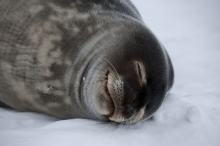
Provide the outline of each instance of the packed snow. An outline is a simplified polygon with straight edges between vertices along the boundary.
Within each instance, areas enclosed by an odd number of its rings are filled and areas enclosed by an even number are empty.
[[[134,125],[116,125],[108,124],[98,121],[81,119],[61,120],[41,114],[26,112],[21,112],[9,109],[0,108],[0,146],[88,146],[86,145],[95,146],[169,146],[220,146],[220,55],[220,1],[218,0],[153,0],[132,0],[140,12],[144,21],[164,45],[169,53],[173,63],[175,72],[175,83],[171,92],[167,97],[161,107],[151,119]]]

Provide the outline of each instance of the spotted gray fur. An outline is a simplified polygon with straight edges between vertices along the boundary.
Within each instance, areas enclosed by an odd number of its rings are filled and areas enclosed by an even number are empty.
[[[92,104],[94,96],[100,96],[100,93],[92,92],[99,90],[99,83],[93,78],[85,76],[97,73],[96,67],[100,69],[103,64],[108,64],[103,58],[109,59],[109,56],[114,59],[120,58],[120,53],[114,56],[114,49],[106,49],[102,46],[109,48],[112,44],[119,44],[119,40],[123,38],[128,39],[129,35],[135,38],[136,43],[143,44],[141,39],[135,35],[134,31],[143,26],[142,20],[136,8],[127,0],[68,0],[64,1],[60,0],[0,0],[0,101],[9,106],[22,111],[34,111],[44,113],[64,119],[69,118],[80,118],[103,119],[94,107],[98,106]],[[155,46],[163,49],[154,54],[159,54],[160,60],[164,60],[166,68],[171,68],[169,72],[171,76],[166,78],[165,84],[169,80],[163,93],[161,102],[165,95],[165,90],[168,91],[171,87],[173,83],[173,72],[170,60],[162,46],[157,41]],[[108,85],[113,84],[115,91],[110,91],[110,93],[115,92],[117,98],[126,103],[125,96],[125,90],[123,76],[117,76],[121,80],[113,81],[102,81],[100,86],[103,86],[103,82]],[[141,107],[134,120],[140,120],[145,113],[145,108]],[[142,71],[145,72],[144,63],[136,59],[142,66]],[[139,79],[143,86],[148,83],[143,79]],[[126,120],[125,118],[119,119],[112,119],[117,122]],[[103,102],[102,108],[110,107]],[[108,114],[109,111],[102,110],[103,114]],[[151,32],[145,36],[152,36]],[[123,71],[117,69],[121,75]],[[113,69],[109,67],[112,75]],[[120,39],[113,39],[117,36]],[[95,81],[97,84],[90,84]],[[86,68],[94,68],[89,70]],[[143,75],[145,79],[148,77]],[[154,111],[159,107],[157,106]],[[153,112],[148,115],[152,115]]]

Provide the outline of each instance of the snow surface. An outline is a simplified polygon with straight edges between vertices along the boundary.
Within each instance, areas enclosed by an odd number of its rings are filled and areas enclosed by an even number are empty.
[[[8,109],[0,108],[0,146],[65,146],[82,146],[86,145],[95,146],[104,146],[102,145],[115,146],[174,146],[220,146],[220,64],[220,8],[220,0],[137,0],[133,0],[148,27],[152,30],[161,41],[167,49],[171,57],[175,71],[175,83],[170,95],[166,99],[159,110],[156,113],[153,119],[133,125],[122,126],[117,126],[103,123],[98,121],[78,119],[66,120],[59,120],[55,118],[40,114],[34,113],[24,113]]]

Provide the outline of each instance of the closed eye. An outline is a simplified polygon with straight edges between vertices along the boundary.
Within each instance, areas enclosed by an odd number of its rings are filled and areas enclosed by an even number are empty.
[[[138,70],[140,79],[142,79],[142,75],[140,65],[137,63]]]

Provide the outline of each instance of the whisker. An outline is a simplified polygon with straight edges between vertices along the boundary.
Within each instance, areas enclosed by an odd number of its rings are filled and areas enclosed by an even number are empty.
[[[101,76],[102,77],[106,77],[108,79],[109,78],[114,80],[116,79],[112,76],[99,75],[94,75],[90,77],[97,77]],[[102,80],[104,79],[99,79]]]
[[[94,54],[96,55],[100,58],[109,63],[112,67],[117,75],[116,77],[118,79],[117,77],[119,77],[119,75],[113,64],[108,60],[103,58],[104,57],[100,57],[98,54]]]

